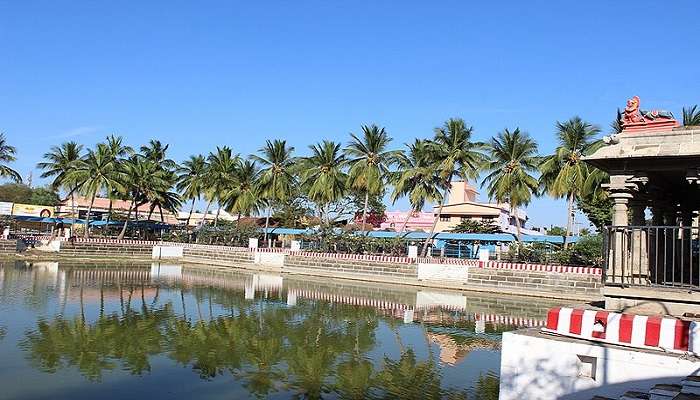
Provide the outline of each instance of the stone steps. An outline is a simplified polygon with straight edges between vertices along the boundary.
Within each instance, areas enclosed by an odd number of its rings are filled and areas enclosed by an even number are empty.
[[[657,384],[647,392],[629,391],[618,398],[620,400],[700,400],[700,376],[688,376],[679,384]],[[615,400],[612,398],[601,396],[594,396],[591,400]]]

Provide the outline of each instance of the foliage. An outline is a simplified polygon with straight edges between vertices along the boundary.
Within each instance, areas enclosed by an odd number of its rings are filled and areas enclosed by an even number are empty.
[[[363,195],[364,199],[361,219],[362,227],[364,231],[367,216],[370,211],[368,198],[380,196],[384,191],[384,186],[389,175],[389,168],[396,161],[398,151],[388,151],[387,147],[392,140],[384,129],[374,125],[362,125],[363,134],[361,138],[352,133],[350,142],[344,151],[348,159],[348,186],[352,189],[360,191]],[[379,214],[375,208],[374,213]]]
[[[601,198],[595,198],[597,197],[588,198],[584,197],[577,202],[578,208],[585,214],[588,219],[596,228],[598,232],[602,232],[603,228],[612,224],[612,208],[614,204],[613,200],[608,196]]]
[[[566,234],[566,228],[558,226],[553,226],[546,230],[548,235],[557,236],[565,236]]]
[[[17,203],[29,203],[32,197],[33,189],[26,185],[19,183],[8,183],[0,185],[0,201],[12,202]]]
[[[536,172],[539,159],[537,155],[537,143],[526,133],[522,133],[518,127],[512,132],[506,129],[493,138],[488,146],[489,158],[484,168],[488,173],[482,184],[488,183],[487,190],[489,197],[500,203],[509,203],[512,215],[516,215],[516,223],[518,241],[521,236],[521,225],[517,213],[518,208],[529,204],[533,195],[537,195],[538,187],[538,181],[532,174]]]
[[[602,141],[594,139],[600,131],[598,127],[587,122],[576,116],[564,122],[556,122],[558,145],[553,154],[543,158],[540,165],[540,177],[539,182],[542,189],[555,198],[567,198],[567,229],[566,236],[568,237],[572,228],[574,202],[580,198],[585,189],[585,184],[590,172],[589,166],[583,162],[582,157],[594,151],[602,145]]]
[[[349,232],[335,233],[331,230],[327,229],[311,235],[304,235],[303,240],[309,248],[308,250],[313,251],[336,253],[365,254],[376,254],[396,256],[400,256],[405,255],[407,250],[406,245],[400,238],[390,238],[392,239],[371,237],[360,233],[356,234]]]
[[[8,183],[0,185],[0,201],[19,203],[54,206],[60,203],[60,199],[57,193],[49,187],[30,188],[29,186],[19,183]]]
[[[399,153],[397,160],[397,170],[391,173],[389,178],[394,187],[393,191],[390,197],[393,204],[401,197],[408,197],[412,212],[418,212],[424,208],[426,202],[437,202],[442,203],[442,195],[441,190],[445,188],[445,183],[435,171],[429,141],[417,139],[411,144],[407,144],[408,151]],[[406,219],[399,232],[405,231]]]
[[[31,204],[53,206],[60,204],[61,200],[58,194],[53,190],[48,187],[41,187],[32,189],[32,193],[29,202]]]
[[[330,213],[328,209],[329,205],[340,200],[346,193],[347,175],[344,170],[347,160],[341,150],[341,144],[332,141],[324,140],[323,142],[310,146],[312,155],[303,159],[301,176],[302,178],[302,185],[306,188],[306,192],[309,199],[318,205],[319,214],[326,223],[330,223]]]
[[[478,220],[467,219],[462,221],[450,231],[452,232],[459,233],[501,233],[501,230],[498,226],[491,222],[484,221]]]
[[[573,245],[566,248],[562,248],[556,245],[540,242],[513,244],[509,248],[506,258],[515,262],[525,262],[582,266],[602,266],[602,236],[599,234],[593,235],[581,236],[578,242]]]
[[[687,108],[683,108],[682,112],[683,120],[683,126],[700,126],[700,108],[696,105]]]
[[[19,173],[5,164],[12,162],[16,160],[15,156],[17,151],[15,147],[8,144],[6,139],[5,134],[0,132],[0,177],[7,178],[17,183],[21,183],[22,179]]]
[[[485,147],[484,143],[472,141],[473,128],[469,126],[461,118],[451,118],[440,127],[434,128],[434,139],[429,143],[430,163],[436,170],[436,174],[443,183],[441,187],[444,191],[430,234],[423,244],[422,255],[426,254],[429,241],[434,233],[436,224],[440,217],[445,199],[454,177],[464,180],[476,178],[481,170],[485,160],[483,152]]]

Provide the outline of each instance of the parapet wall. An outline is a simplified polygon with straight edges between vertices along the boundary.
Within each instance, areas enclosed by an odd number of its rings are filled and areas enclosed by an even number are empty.
[[[600,268],[508,263],[434,258],[414,259],[403,257],[333,254],[292,251],[288,249],[252,249],[236,247],[158,242],[100,239],[80,239],[74,242],[64,241],[60,242],[59,256],[94,258],[159,259],[176,259],[184,262],[253,269],[271,269],[282,272],[329,278],[340,278],[441,288],[580,300],[599,299],[602,285]],[[0,242],[0,246],[11,246]]]
[[[133,258],[142,259],[151,257],[153,246],[156,242],[140,241],[118,241],[79,239],[75,241],[60,241],[59,255],[62,256],[76,257],[101,258],[105,257],[110,258]]]
[[[18,241],[13,239],[0,239],[0,256],[4,256],[13,255],[17,253],[18,249]]]

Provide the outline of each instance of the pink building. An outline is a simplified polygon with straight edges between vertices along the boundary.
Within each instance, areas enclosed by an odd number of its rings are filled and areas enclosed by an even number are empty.
[[[405,231],[416,231],[414,230],[430,231],[433,223],[433,212],[419,212],[417,213],[413,213],[406,224]],[[408,211],[388,211],[385,213],[386,219],[380,226],[380,229],[385,230],[389,230],[400,231],[410,212]]]

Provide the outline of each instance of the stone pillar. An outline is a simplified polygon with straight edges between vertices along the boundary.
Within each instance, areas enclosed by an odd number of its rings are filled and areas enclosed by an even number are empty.
[[[629,192],[621,191],[617,191],[610,194],[614,202],[612,220],[612,226],[609,238],[610,242],[610,251],[608,264],[606,274],[607,282],[614,283],[628,283],[631,275],[628,265],[628,254],[629,238],[627,230],[628,222],[628,203],[632,196]]]
[[[646,285],[649,283],[649,258],[647,241],[649,237],[645,217],[646,202],[642,200],[635,200],[630,201],[631,221],[632,226],[630,236],[629,257],[630,275],[631,283],[635,284]]]
[[[681,212],[681,228],[678,236],[680,253],[674,266],[675,275],[674,278],[675,282],[679,282],[685,284],[691,284],[691,268],[693,275],[696,275],[697,267],[697,260],[693,260],[691,248],[692,244],[694,211],[692,209],[684,208]]]
[[[652,226],[650,227],[649,238],[650,247],[649,252],[650,265],[649,278],[652,283],[663,283],[663,267],[665,264],[665,254],[664,229],[665,223],[664,219],[665,211],[664,203],[660,201],[652,201],[653,205],[651,209],[652,213]]]

